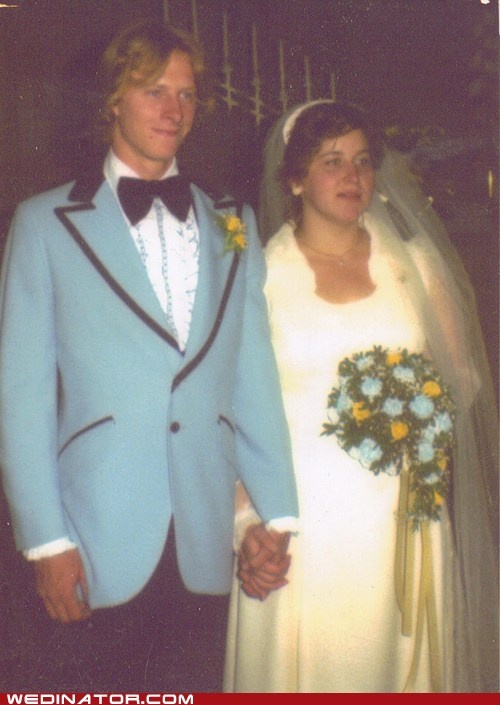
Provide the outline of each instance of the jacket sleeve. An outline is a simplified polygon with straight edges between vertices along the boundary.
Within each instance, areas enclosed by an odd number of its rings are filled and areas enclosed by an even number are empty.
[[[259,515],[266,522],[274,518],[298,516],[298,507],[289,434],[285,416],[277,368],[272,346],[266,305],[263,289],[265,281],[265,264],[261,245],[257,234],[254,213],[249,207],[245,207],[243,213],[247,229],[248,248],[244,253],[246,272],[246,290],[242,331],[238,361],[234,407],[237,426],[237,457],[240,477]]]
[[[0,463],[2,468],[4,489],[11,511],[16,542],[19,549],[27,549],[67,535],[61,503],[57,473],[57,372],[55,319],[53,287],[48,257],[43,244],[42,228],[49,233],[50,210],[24,203],[17,209],[10,230],[3,260],[0,288]]]

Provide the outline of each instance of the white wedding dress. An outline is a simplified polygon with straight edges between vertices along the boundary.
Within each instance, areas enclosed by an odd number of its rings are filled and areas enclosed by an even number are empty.
[[[267,246],[268,276],[266,287],[274,345],[278,362],[287,417],[291,434],[300,510],[300,533],[291,539],[292,561],[287,586],[270,594],[264,602],[246,597],[235,581],[231,601],[224,691],[236,692],[430,692],[429,659],[425,634],[415,678],[407,684],[415,642],[414,636],[403,636],[394,583],[394,558],[396,542],[396,513],[401,478],[382,474],[375,476],[340,448],[334,436],[321,436],[323,422],[327,421],[327,395],[336,381],[338,363],[346,356],[378,344],[388,348],[405,347],[412,351],[423,351],[423,333],[404,293],[404,276],[380,253],[376,234],[371,232],[370,272],[376,287],[372,295],[352,303],[332,304],[316,296],[314,275],[295,241],[290,225],[284,225]],[[441,582],[448,524],[445,512],[441,522],[432,522],[431,529],[441,668],[446,661]],[[420,557],[416,540],[414,604],[416,611]]]

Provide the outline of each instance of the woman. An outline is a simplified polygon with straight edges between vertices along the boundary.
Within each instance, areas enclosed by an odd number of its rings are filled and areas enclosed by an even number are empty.
[[[497,692],[496,505],[496,408],[472,292],[467,276],[436,215],[407,173],[401,159],[386,151],[380,169],[381,145],[373,126],[361,110],[327,101],[315,101],[284,116],[275,127],[266,148],[266,170],[262,197],[264,233],[278,229],[266,246],[268,270],[266,293],[293,449],[300,508],[300,531],[290,541],[291,566],[286,581],[277,578],[270,563],[252,567],[245,559],[245,543],[259,519],[246,502],[238,510],[236,536],[246,535],[232,594],[225,681],[226,691],[259,692]],[[453,392],[456,409],[452,490],[436,521],[429,522],[429,544],[423,556],[419,532],[413,532],[415,557],[396,566],[395,558],[403,530],[397,518],[401,476],[382,473],[374,475],[340,447],[335,436],[322,436],[328,393],[337,380],[340,360],[374,345],[423,353],[431,359]],[[405,581],[414,591],[402,616],[395,583]],[[287,193],[291,207],[286,215],[282,205]],[[274,180],[279,170],[281,185]]]

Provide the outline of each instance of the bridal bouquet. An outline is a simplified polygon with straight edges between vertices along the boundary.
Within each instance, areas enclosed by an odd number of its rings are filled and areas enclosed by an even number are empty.
[[[454,405],[449,391],[429,362],[423,355],[401,350],[392,351],[376,346],[368,352],[360,352],[340,362],[338,385],[332,389],[328,398],[328,422],[323,425],[323,435],[336,434],[341,447],[376,475],[382,472],[397,476],[406,467],[409,473],[409,491],[408,513],[417,529],[419,522],[426,519],[439,520],[440,507],[449,488],[449,457],[453,443]]]

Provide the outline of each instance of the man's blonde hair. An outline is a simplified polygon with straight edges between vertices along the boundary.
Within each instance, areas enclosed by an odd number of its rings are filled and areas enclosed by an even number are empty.
[[[213,99],[208,85],[206,65],[202,48],[194,37],[180,29],[162,23],[147,21],[133,24],[122,30],[109,44],[103,55],[101,70],[101,89],[102,97],[99,124],[99,131],[104,141],[109,141],[115,118],[113,109],[130,87],[150,84],[160,76],[173,52],[178,51],[186,53],[190,58],[196,85],[198,102],[206,107],[212,107]]]

